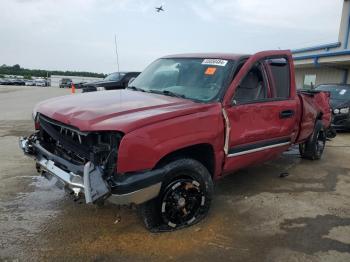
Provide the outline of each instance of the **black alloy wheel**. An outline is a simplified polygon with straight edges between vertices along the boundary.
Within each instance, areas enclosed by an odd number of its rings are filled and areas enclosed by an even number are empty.
[[[164,196],[162,198],[161,211],[161,215],[165,225],[166,224],[171,228],[181,227],[185,225],[189,225],[195,220],[199,213],[201,207],[205,206],[205,195],[202,191],[200,187],[200,183],[198,181],[188,178],[176,180],[168,185],[164,192]]]

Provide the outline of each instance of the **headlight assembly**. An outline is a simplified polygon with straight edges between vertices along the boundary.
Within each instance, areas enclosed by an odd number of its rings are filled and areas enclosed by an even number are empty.
[[[339,114],[340,110],[338,109],[334,109],[334,114]]]
[[[345,108],[340,109],[340,113],[343,114],[348,114],[349,112],[349,107]]]

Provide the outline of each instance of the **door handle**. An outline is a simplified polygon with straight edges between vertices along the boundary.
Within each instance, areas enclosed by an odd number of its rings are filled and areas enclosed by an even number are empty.
[[[290,118],[294,116],[294,110],[284,110],[280,112],[280,118],[282,119],[286,118]]]

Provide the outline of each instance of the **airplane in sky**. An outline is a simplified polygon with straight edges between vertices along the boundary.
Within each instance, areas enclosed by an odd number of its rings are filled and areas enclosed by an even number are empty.
[[[156,12],[165,11],[163,8],[162,4],[160,7],[155,7],[156,11]]]

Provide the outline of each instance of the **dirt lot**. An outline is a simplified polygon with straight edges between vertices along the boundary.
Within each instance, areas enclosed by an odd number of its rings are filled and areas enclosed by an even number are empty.
[[[82,261],[162,261],[166,260],[189,261],[289,261],[350,261],[350,133],[343,133],[328,144],[322,161],[313,162],[300,159],[296,150],[291,150],[276,160],[260,166],[241,171],[218,182],[215,189],[215,197],[209,217],[201,223],[193,227],[173,233],[152,234],[145,230],[135,210],[128,208],[119,208],[110,204],[100,207],[88,206],[72,200],[48,181],[38,176],[34,168],[34,162],[21,153],[17,145],[18,136],[29,134],[33,127],[31,119],[32,106],[39,101],[49,97],[69,94],[68,90],[51,88],[1,87],[0,93],[0,260],[9,261],[67,260]],[[280,179],[279,174],[288,171],[290,176]]]

